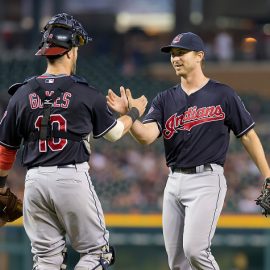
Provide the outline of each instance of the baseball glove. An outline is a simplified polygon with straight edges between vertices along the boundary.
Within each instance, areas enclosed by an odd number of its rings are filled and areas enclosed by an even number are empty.
[[[17,219],[23,215],[22,211],[23,205],[22,201],[19,199],[17,197],[14,193],[11,192],[9,188],[8,188],[4,194],[0,194],[0,220],[4,221],[5,222],[11,222]]]
[[[261,193],[259,197],[255,200],[257,205],[259,205],[262,209],[262,214],[266,216],[270,214],[270,178],[267,178],[265,181],[264,185],[263,185]]]

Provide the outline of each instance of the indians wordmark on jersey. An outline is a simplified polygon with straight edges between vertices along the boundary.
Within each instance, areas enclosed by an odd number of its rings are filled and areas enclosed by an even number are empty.
[[[165,123],[165,128],[163,131],[163,135],[165,139],[169,139],[179,130],[185,130],[189,131],[195,126],[214,121],[220,121],[224,119],[225,118],[225,114],[222,109],[221,105],[216,105],[218,106],[213,106],[198,108],[195,106],[188,108],[183,114],[177,115],[177,113],[174,114],[169,117]]]

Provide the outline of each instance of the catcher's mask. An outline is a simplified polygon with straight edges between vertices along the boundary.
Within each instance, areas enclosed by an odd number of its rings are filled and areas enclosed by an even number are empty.
[[[62,55],[68,51],[73,47],[77,47],[82,46],[88,43],[92,39],[85,30],[80,22],[73,18],[74,17],[65,13],[61,13],[56,15],[51,18],[45,26],[42,32],[43,34],[42,40],[39,46],[39,49],[36,54],[37,55],[45,56]]]

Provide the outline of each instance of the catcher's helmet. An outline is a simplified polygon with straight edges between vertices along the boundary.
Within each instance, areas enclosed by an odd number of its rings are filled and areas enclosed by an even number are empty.
[[[62,55],[68,51],[73,47],[78,47],[87,44],[92,39],[85,30],[80,22],[73,18],[74,17],[65,13],[61,13],[56,15],[51,18],[45,26],[42,32],[43,34],[42,40],[39,46],[39,49],[36,55],[48,56],[57,55]]]

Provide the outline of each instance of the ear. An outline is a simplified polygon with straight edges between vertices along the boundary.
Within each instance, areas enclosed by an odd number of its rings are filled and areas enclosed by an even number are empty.
[[[199,58],[201,62],[203,60],[205,55],[203,51],[199,51],[197,54],[197,55]]]
[[[72,50],[69,50],[66,54],[67,58],[70,59],[72,54]]]

